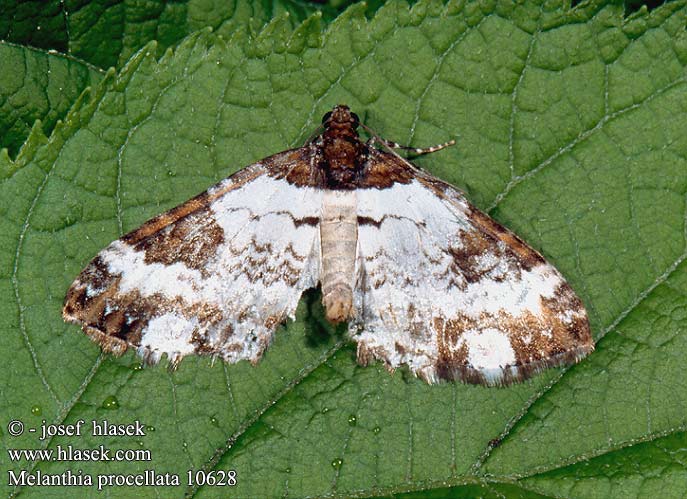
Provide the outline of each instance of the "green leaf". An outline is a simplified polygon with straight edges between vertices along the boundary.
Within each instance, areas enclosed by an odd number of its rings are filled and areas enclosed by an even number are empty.
[[[19,2],[15,0],[0,0],[0,40],[68,53],[103,69],[113,66],[122,67],[130,56],[150,41],[157,41],[159,50],[172,46],[188,34],[210,26],[220,34],[230,34],[239,26],[250,26],[254,29],[260,29],[273,18],[286,14],[290,16],[295,26],[319,10],[326,19],[332,19],[352,2],[347,1],[323,4],[298,0],[265,0],[254,2],[223,2],[216,0],[183,0],[171,2],[141,2],[133,0],[111,0],[103,1],[59,0]],[[380,2],[374,0],[373,7],[378,7]]]
[[[178,473],[185,484],[187,470],[237,470],[239,484],[231,489],[207,486],[107,487],[109,497],[297,497],[348,496],[469,497],[644,497],[661,485],[662,497],[678,497],[685,485],[684,442],[687,396],[681,365],[687,351],[687,277],[685,220],[687,191],[686,1],[682,0],[624,19],[620,7],[588,3],[571,10],[563,4],[526,0],[518,4],[501,2],[389,4],[370,22],[358,6],[323,30],[316,18],[292,32],[288,21],[276,19],[256,38],[239,29],[226,41],[206,31],[189,37],[158,61],[154,44],[139,52],[118,75],[111,73],[92,92],[84,94],[48,139],[35,129],[15,162],[0,154],[0,322],[4,337],[0,414],[3,448],[98,447],[151,450],[151,461],[89,462],[0,462],[9,469],[48,473],[80,469],[86,474]],[[466,190],[471,199],[543,252],[569,280],[588,307],[598,348],[587,360],[567,370],[551,370],[530,381],[503,389],[453,384],[429,386],[399,370],[391,376],[381,366],[357,367],[352,346],[322,320],[316,293],[303,298],[295,321],[284,326],[258,366],[212,364],[205,358],[186,359],[174,374],[162,366],[140,369],[133,353],[118,359],[102,354],[76,327],[63,324],[59,312],[65,289],[88,260],[111,240],[250,162],[305,141],[332,105],[346,102],[382,137],[419,146],[457,139],[457,147],[416,160],[421,167]],[[145,437],[56,436],[42,442],[32,433],[10,437],[5,422],[19,418],[28,426],[96,419],[126,424],[138,419],[150,427]],[[14,487],[3,484],[5,493],[31,497],[96,496],[95,488]]]
[[[294,26],[316,12],[320,12],[324,20],[330,21],[355,2],[351,0],[264,0],[253,2],[220,2],[216,0],[180,0],[173,2],[140,2],[132,0],[97,0],[88,2],[77,0],[27,0],[19,2],[15,0],[0,0],[0,40],[72,54],[103,68],[115,65],[119,67],[136,51],[149,41],[157,40],[161,48],[172,46],[189,33],[209,26],[222,32],[231,32],[236,26],[250,22],[255,30],[284,13],[291,14]],[[384,4],[383,0],[367,0],[365,10],[370,18]],[[641,0],[625,0],[626,9],[631,13],[644,5]],[[411,6],[417,0],[409,0]]]
[[[67,56],[0,42],[0,64],[5,70],[0,73],[0,147],[7,147],[11,156],[15,156],[37,120],[42,120],[37,125],[48,135],[59,119],[63,118],[81,92],[87,87],[95,84],[101,80],[104,72]]]
[[[626,448],[621,446],[615,451],[606,452],[596,457],[538,475],[523,481],[525,486],[546,494],[585,497],[680,497],[687,488],[687,474],[685,470],[685,459],[687,455],[687,439],[684,431],[671,431],[669,436],[645,442],[634,442]]]
[[[19,2],[15,0],[0,0],[0,40],[18,43],[38,48],[49,49],[67,52],[69,35],[66,22],[68,18],[65,14],[65,2],[58,0],[32,0]]]
[[[152,40],[156,40],[159,54],[168,46],[173,45],[189,33],[209,26],[228,36],[238,27],[260,28],[274,16],[290,13],[296,23],[314,12],[316,7],[298,1],[217,3],[212,0],[163,4],[132,2],[38,2],[18,3],[12,0],[0,0],[0,41],[0,56],[0,64],[5,70],[0,77],[0,147],[7,147],[11,156],[15,156],[37,119],[44,133],[49,134],[58,119],[62,119],[82,90],[100,80],[104,68],[123,65],[133,53]],[[336,9],[323,5],[327,17],[334,17]],[[32,46],[49,49],[47,53]]]

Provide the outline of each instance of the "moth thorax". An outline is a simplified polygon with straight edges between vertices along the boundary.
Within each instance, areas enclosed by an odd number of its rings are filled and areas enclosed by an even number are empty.
[[[332,188],[350,188],[355,187],[354,182],[358,175],[362,145],[355,130],[348,124],[329,127],[323,135],[322,148],[323,168],[328,182],[328,186]]]
[[[358,230],[357,223],[356,194],[354,190],[348,191],[326,190],[323,198],[322,215],[320,230],[322,265],[320,278],[323,304],[325,308],[327,319],[334,324],[351,319],[353,314],[353,291]]]

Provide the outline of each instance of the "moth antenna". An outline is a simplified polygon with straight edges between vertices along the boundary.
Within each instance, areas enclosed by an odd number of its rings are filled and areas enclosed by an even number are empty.
[[[307,140],[304,142],[303,147],[305,147],[309,145],[322,133],[324,129],[324,124],[319,124],[312,134],[311,133]]]
[[[421,171],[418,167],[412,164],[408,159],[401,156],[394,149],[400,149],[414,152],[416,155],[420,155],[435,152],[450,146],[455,145],[456,141],[452,139],[450,141],[437,145],[424,148],[416,148],[399,144],[382,138],[367,126],[362,123],[359,125],[371,135],[371,140],[369,141],[369,145],[373,145],[376,141],[389,152],[393,155],[398,158],[411,167],[414,171]]]
[[[455,145],[456,141],[452,139],[444,143],[422,148],[418,148],[410,146],[405,146],[395,142],[377,137],[372,137],[368,142],[369,145],[374,145],[377,141],[374,139],[379,139],[380,143],[385,146],[392,149],[399,149],[409,151],[417,155],[422,155],[435,152],[450,146]]]
[[[409,146],[405,146],[395,143],[390,146],[393,148],[399,148],[405,150],[411,151],[417,155],[422,155],[432,153],[438,151],[456,144],[456,140],[452,139],[444,143],[426,147],[422,148],[414,148]]]
[[[377,140],[387,151],[407,165],[410,168],[414,171],[418,172],[422,171],[418,167],[414,165],[405,158],[401,156],[394,150],[385,143],[387,142],[383,139],[372,130],[364,124],[360,123],[360,126],[372,136],[372,139]]]

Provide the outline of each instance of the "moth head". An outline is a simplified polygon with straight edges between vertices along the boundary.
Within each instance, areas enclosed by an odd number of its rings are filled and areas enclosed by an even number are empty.
[[[326,127],[332,127],[349,126],[356,130],[359,125],[360,121],[358,116],[354,113],[351,112],[349,107],[345,105],[338,105],[333,108],[333,110],[325,114],[322,119],[322,124]]]

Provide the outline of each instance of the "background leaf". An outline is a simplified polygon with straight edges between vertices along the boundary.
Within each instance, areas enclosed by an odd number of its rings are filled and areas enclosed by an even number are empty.
[[[324,3],[290,0],[251,2],[240,1],[231,3],[206,0],[165,3],[122,1],[61,1],[17,2],[13,0],[0,0],[0,65],[6,69],[0,78],[0,147],[7,147],[10,155],[15,156],[37,119],[45,135],[50,133],[57,120],[62,119],[82,90],[98,81],[108,67],[122,67],[132,54],[154,40],[158,55],[190,33],[205,28],[213,28],[218,35],[230,36],[236,29],[259,30],[272,19],[286,15],[292,28],[316,12],[327,20],[331,20],[352,2],[346,1]],[[381,0],[369,2],[366,12],[373,13],[382,5]]]
[[[320,15],[323,20],[330,21],[352,4],[351,0],[332,0],[323,2],[295,0],[264,0],[260,2],[218,2],[214,0],[177,1],[169,3],[99,0],[87,2],[68,0],[26,1],[0,0],[0,65],[5,68],[0,85],[0,101],[3,111],[0,115],[0,147],[7,147],[11,156],[15,156],[36,120],[43,120],[39,125],[45,134],[50,134],[56,121],[62,118],[79,93],[99,78],[98,69],[105,70],[112,66],[121,67],[132,54],[151,41],[156,41],[158,55],[190,33],[205,28],[212,28],[220,35],[230,36],[236,29],[260,30],[267,22],[282,15],[289,15],[289,26],[294,27],[311,15]],[[366,1],[365,14],[371,17],[383,4],[382,0]],[[640,7],[635,2],[627,0],[626,7],[632,11]],[[27,87],[17,91],[25,81]]]
[[[387,5],[369,22],[358,6],[323,29],[315,17],[293,31],[288,20],[276,19],[257,37],[240,28],[222,39],[206,31],[192,35],[158,61],[152,44],[81,97],[48,139],[36,127],[15,162],[0,154],[0,324],[4,335],[0,420],[21,419],[28,425],[98,419],[127,423],[137,419],[149,426],[145,438],[105,438],[108,448],[150,449],[153,461],[78,463],[84,473],[139,473],[146,469],[185,475],[187,469],[237,469],[239,484],[234,489],[169,487],[107,488],[111,497],[226,497],[386,496],[409,497],[644,497],[660,488],[663,497],[679,497],[685,482],[684,440],[687,393],[681,363],[687,349],[685,335],[687,150],[685,1],[677,1],[624,20],[620,7],[589,3],[568,11],[564,5],[529,1],[516,5],[506,2]],[[380,367],[357,368],[353,348],[322,320],[317,295],[308,294],[300,304],[297,321],[284,326],[259,366],[211,364],[206,358],[186,359],[175,374],[160,366],[140,370],[132,353],[118,359],[103,355],[77,328],[61,323],[60,308],[65,289],[88,260],[112,239],[252,161],[303,142],[317,125],[322,114],[338,102],[348,103],[369,126],[391,140],[422,146],[456,138],[459,146],[416,160],[422,167],[466,190],[472,199],[539,249],[563,272],[588,306],[598,348],[587,360],[568,370],[551,370],[528,382],[503,389],[455,384],[428,386],[400,371],[391,376]],[[98,447],[102,437],[56,437],[40,443],[32,433],[12,438],[2,427],[3,448]],[[6,494],[41,497],[98,494],[93,488],[4,487]],[[54,473],[75,468],[71,462],[5,462],[2,467]]]
[[[77,2],[73,1],[23,2],[0,0],[0,41],[0,59],[0,64],[5,70],[0,77],[0,147],[7,147],[10,155],[15,156],[37,119],[44,133],[49,134],[58,119],[62,119],[77,97],[85,88],[97,82],[110,66],[122,67],[132,54],[154,39],[158,55],[190,33],[202,28],[210,27],[226,34],[239,27],[259,29],[277,13],[291,13],[297,22],[316,9],[288,2],[242,2],[230,3],[208,0],[165,3],[117,1]]]
[[[95,84],[101,80],[105,72],[66,56],[0,42],[0,64],[5,70],[0,73],[0,145],[8,148],[9,153],[14,156],[26,139],[36,120],[40,120],[39,126],[44,133],[50,133],[58,120],[63,118],[81,92],[87,87]]]
[[[297,0],[264,0],[252,2],[222,2],[215,0],[183,0],[171,2],[141,2],[133,0],[58,0],[18,2],[14,0],[0,0],[0,39],[24,45],[67,53],[104,69],[114,66],[121,67],[132,54],[154,39],[161,50],[174,45],[190,33],[210,26],[220,34],[230,33],[239,26],[249,25],[254,29],[259,29],[270,20],[283,14],[290,15],[294,27],[315,12],[319,12],[329,21],[353,2],[346,0],[327,2],[312,2]],[[383,2],[372,0],[367,12],[373,13]]]

